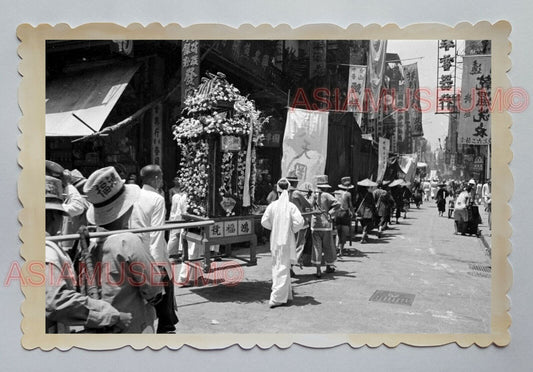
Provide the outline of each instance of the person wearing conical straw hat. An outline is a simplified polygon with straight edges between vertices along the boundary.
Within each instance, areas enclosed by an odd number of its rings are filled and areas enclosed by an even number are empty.
[[[358,194],[356,202],[357,207],[356,214],[360,220],[362,228],[362,233],[361,244],[367,243],[368,239],[368,233],[372,230],[374,221],[376,216],[376,210],[374,198],[372,193],[367,189],[370,187],[376,186],[377,184],[368,179],[357,182],[358,188]]]
[[[351,218],[354,212],[352,201],[352,196],[349,190],[355,188],[351,181],[351,177],[341,177],[341,182],[338,186],[339,190],[335,191],[335,195],[340,204],[340,207],[335,219],[335,224],[337,228],[338,243],[337,249],[339,258],[343,256],[343,251],[350,232],[351,222]]]
[[[291,262],[295,261],[296,253],[296,245],[295,234],[304,226],[304,220],[299,210],[293,203],[289,201],[289,181],[285,178],[278,180],[277,187],[281,197],[269,204],[261,219],[262,226],[271,231],[270,246],[272,257],[272,290],[269,301],[270,308],[286,305],[288,301],[293,299],[290,274]]]
[[[322,254],[325,260],[327,273],[333,273],[335,270],[336,255],[332,232],[333,226],[333,219],[341,204],[335,198],[327,192],[331,187],[328,183],[328,175],[320,175],[315,177],[317,190],[315,202],[315,207],[323,213],[312,215],[311,223],[311,227],[313,243],[313,252],[311,261],[316,267],[316,275],[319,279],[322,274],[321,270]]]
[[[395,212],[395,216],[396,224],[399,224],[399,218],[404,208],[403,203],[403,192],[402,188],[404,183],[402,179],[397,179],[389,184],[391,195],[394,200]]]

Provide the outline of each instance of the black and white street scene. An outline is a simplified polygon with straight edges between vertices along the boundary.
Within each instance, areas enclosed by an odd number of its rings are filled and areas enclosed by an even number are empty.
[[[46,45],[46,255],[46,333],[273,334],[487,334],[491,332],[491,42],[486,40],[47,40]]]

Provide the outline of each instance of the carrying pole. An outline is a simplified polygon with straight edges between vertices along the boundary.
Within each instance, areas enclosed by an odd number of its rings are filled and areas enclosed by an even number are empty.
[[[124,233],[132,233],[136,234],[157,231],[173,230],[176,229],[191,228],[207,226],[214,224],[214,220],[208,220],[204,221],[193,222],[177,223],[171,223],[159,226],[154,226],[142,228],[130,229],[119,230],[111,231],[105,231],[89,232],[88,235],[89,238],[105,238],[114,235]],[[71,240],[76,240],[80,239],[80,234],[71,234],[67,235],[63,235],[51,236],[46,237],[46,240],[55,242]]]

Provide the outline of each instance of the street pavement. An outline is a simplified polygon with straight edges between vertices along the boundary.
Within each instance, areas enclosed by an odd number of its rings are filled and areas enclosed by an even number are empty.
[[[394,224],[378,240],[376,235],[370,235],[369,244],[360,244],[360,233],[349,246],[345,255],[337,261],[335,273],[323,275],[317,280],[314,267],[295,267],[296,276],[293,281],[294,300],[287,306],[270,309],[268,305],[271,282],[271,258],[268,245],[258,247],[257,266],[248,266],[240,260],[227,258],[212,264],[213,270],[197,286],[182,288],[176,286],[176,298],[179,309],[178,333],[354,333],[490,333],[490,293],[491,287],[490,258],[484,242],[490,244],[490,233],[486,226],[487,219],[484,213],[483,238],[454,234],[453,219],[439,217],[434,201],[425,202],[419,209],[410,209],[406,219],[401,218],[398,225]],[[233,252],[244,257],[249,250],[241,249]],[[173,268],[178,273],[180,264]]]

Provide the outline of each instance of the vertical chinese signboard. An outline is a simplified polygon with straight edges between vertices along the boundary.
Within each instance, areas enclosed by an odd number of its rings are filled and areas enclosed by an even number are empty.
[[[463,71],[461,97],[459,104],[459,110],[460,114],[458,129],[458,143],[468,145],[489,145],[491,142],[491,120],[490,107],[491,85],[491,55],[485,55],[481,56],[463,56]]]
[[[436,114],[456,112],[456,107],[455,101],[456,97],[456,79],[457,57],[457,42],[454,40],[439,40],[438,42],[437,69],[438,79]]]
[[[326,65],[327,43],[325,40],[319,40],[315,41],[310,41],[310,54],[309,75],[310,79],[317,77],[321,77],[325,75],[326,71]]]
[[[348,102],[347,107],[347,111],[354,112],[354,116],[358,125],[361,125],[362,120],[364,93],[365,89],[366,77],[366,66],[352,65],[349,68],[348,89],[347,100]]]
[[[420,137],[424,135],[422,123],[422,112],[420,104],[419,79],[417,63],[403,65],[405,82],[405,98],[407,107],[406,124],[409,128],[408,132],[411,137]]]
[[[369,74],[368,75],[368,86],[372,96],[367,98],[374,100],[375,106],[368,104],[369,116],[370,119],[375,119],[377,116],[377,109],[379,106],[378,102],[379,102],[383,78],[387,45],[387,40],[370,40],[369,46],[368,61]]]
[[[378,162],[377,181],[382,181],[386,170],[388,159],[390,148],[390,140],[385,138],[380,137],[379,139]]]
[[[151,148],[152,150],[151,156],[152,164],[156,164],[162,166],[162,104],[157,104],[152,110],[151,130],[152,138],[152,144]]]
[[[195,40],[183,40],[182,45],[182,69],[181,67],[182,75],[182,101],[183,103],[187,96],[191,94],[194,89],[198,87],[200,71],[200,59],[199,54],[200,50],[199,45],[199,41]]]

